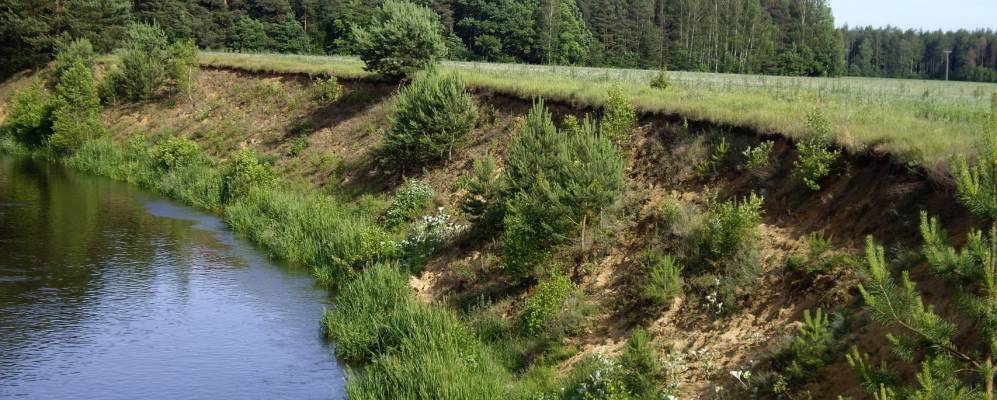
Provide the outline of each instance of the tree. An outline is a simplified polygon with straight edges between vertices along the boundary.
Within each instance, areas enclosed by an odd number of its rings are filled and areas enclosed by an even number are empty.
[[[64,71],[55,90],[55,97],[53,101],[53,118],[52,133],[46,140],[46,144],[55,151],[62,152],[71,152],[76,150],[84,141],[101,135],[103,130],[100,118],[100,104],[92,69],[80,60],[76,60]]]
[[[133,24],[128,31],[128,36],[123,47],[116,51],[122,63],[120,68],[111,70],[107,78],[114,86],[115,91],[123,97],[132,100],[147,100],[165,91],[189,88],[190,70],[195,62],[196,52],[191,41],[181,41],[170,43],[164,31],[156,26],[144,24]]]
[[[357,53],[364,62],[367,70],[374,71],[386,76],[396,78],[402,77],[429,66],[445,56],[446,50],[442,34],[442,27],[437,16],[429,9],[404,0],[388,0],[374,12],[371,26],[354,26],[353,31]]]
[[[466,89],[462,79],[455,74],[443,74],[432,71],[424,77],[417,79],[400,93],[391,122],[391,129],[385,136],[384,150],[392,164],[402,168],[419,167],[437,161],[450,159],[454,151],[464,143],[469,133],[477,122],[478,114],[477,107]]]
[[[263,23],[259,21],[246,16],[241,17],[233,28],[232,34],[228,39],[227,44],[229,48],[242,52],[258,52],[263,51],[270,47],[271,39],[267,34],[266,27]]]
[[[274,50],[283,53],[305,54],[314,52],[310,39],[301,25],[291,15],[287,15],[277,23],[270,26],[269,32],[269,36],[273,44]]]

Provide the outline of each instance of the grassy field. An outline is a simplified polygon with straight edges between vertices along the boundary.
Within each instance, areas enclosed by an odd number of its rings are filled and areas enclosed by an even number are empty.
[[[465,62],[446,62],[441,67],[461,73],[471,87],[528,98],[540,97],[585,106],[599,107],[604,101],[608,90],[614,84],[621,86],[642,112],[674,114],[690,119],[749,128],[763,133],[774,132],[796,137],[806,134],[806,115],[819,106],[831,120],[837,143],[853,151],[874,149],[932,169],[944,169],[952,155],[966,152],[974,146],[988,112],[990,94],[997,91],[997,84],[866,78],[809,78],[685,72],[668,72],[672,85],[667,91],[651,88],[648,84],[658,71],[642,70]],[[363,63],[356,58],[265,54],[239,54],[204,52],[200,57],[201,65],[234,68],[260,72],[285,72],[334,75],[345,78],[364,78],[373,76],[363,70]]]

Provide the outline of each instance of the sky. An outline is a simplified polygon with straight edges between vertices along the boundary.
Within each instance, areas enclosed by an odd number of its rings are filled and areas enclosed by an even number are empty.
[[[997,0],[829,0],[838,26],[846,24],[853,27],[871,25],[877,27],[889,25],[904,29],[947,30],[989,28],[997,31]]]

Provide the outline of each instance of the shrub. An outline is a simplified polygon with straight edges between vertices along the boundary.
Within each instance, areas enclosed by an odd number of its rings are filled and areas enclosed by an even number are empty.
[[[384,150],[390,162],[397,167],[421,166],[440,160],[449,160],[452,156],[453,151],[463,145],[469,133],[476,123],[478,116],[477,108],[471,96],[466,90],[462,79],[454,74],[443,74],[433,72],[415,81],[400,93],[391,122],[391,127],[384,139]]]
[[[661,90],[666,90],[670,85],[670,80],[668,76],[667,68],[663,66],[656,76],[651,80],[650,85],[653,88]]]
[[[681,295],[683,289],[682,268],[672,256],[648,250],[644,254],[641,261],[640,290],[641,296],[644,300],[656,305],[665,305],[674,298]]]
[[[188,139],[176,137],[171,137],[156,145],[152,150],[154,158],[159,168],[166,170],[175,168],[192,163],[198,157],[202,154],[198,144]]]
[[[166,90],[179,90],[187,93],[190,88],[190,76],[196,57],[196,48],[190,40],[171,44],[163,30],[159,27],[145,24],[134,24],[129,27],[123,47],[116,51],[121,61],[121,68],[109,72],[108,78],[115,86],[114,92],[124,98],[131,100],[147,100]]]
[[[758,288],[757,281],[761,273],[757,249],[757,227],[761,218],[761,207],[763,200],[760,196],[752,194],[740,201],[734,199],[721,202],[712,198],[706,213],[700,240],[700,253],[707,273],[697,278],[697,286],[709,291],[707,300],[718,314],[735,309],[742,298],[754,292]]]
[[[277,176],[271,164],[262,160],[258,154],[251,150],[244,149],[235,153],[228,162],[224,172],[224,184],[222,196],[222,200],[227,203],[246,195],[252,189],[256,187],[268,187],[276,182]]]
[[[752,147],[750,146],[744,150],[743,155],[745,159],[744,169],[756,172],[768,168],[771,160],[771,153],[773,149],[774,143],[773,141],[763,141],[757,146]]]
[[[997,196],[993,195],[997,192],[997,92],[992,96],[992,112],[983,128],[983,140],[977,148],[981,149],[976,155],[977,161],[974,165],[969,164],[965,156],[961,156],[952,168],[954,172],[958,199],[968,210],[978,217],[997,221]]]
[[[580,134],[570,134],[556,129],[548,112],[541,102],[536,104],[526,118],[520,131],[513,139],[507,154],[508,176],[506,228],[503,240],[506,266],[514,276],[521,276],[545,257],[552,248],[569,240],[580,232],[583,247],[588,229],[603,210],[615,202],[623,187],[623,157],[618,148],[603,136],[597,135],[591,121],[585,121]]]
[[[840,152],[829,145],[831,138],[831,129],[830,124],[825,115],[819,110],[814,110],[808,116],[807,122],[808,136],[800,141],[797,145],[799,159],[794,162],[793,175],[811,190],[817,191],[821,190],[820,181],[830,175],[834,165],[840,157]]]
[[[338,80],[335,76],[329,76],[327,79],[315,78],[314,89],[316,99],[322,102],[332,102],[338,99],[340,94],[341,90]]]
[[[706,216],[702,243],[707,254],[714,259],[719,259],[731,256],[753,240],[757,226],[761,221],[763,197],[753,194],[741,200],[734,199],[721,202],[714,198],[710,201]]]
[[[429,206],[434,194],[433,188],[429,184],[421,180],[413,179],[405,182],[398,190],[393,199],[391,204],[385,213],[385,224],[390,230],[406,223],[410,222],[415,219],[422,210]]]
[[[450,216],[444,212],[441,206],[437,214],[425,216],[413,226],[412,230],[400,244],[401,255],[407,267],[414,272],[418,270],[435,251],[439,247],[445,244],[462,232],[467,227],[453,223]]]
[[[596,353],[583,359],[574,368],[566,381],[564,397],[570,400],[626,400],[632,397],[625,385],[623,378],[624,374],[617,363],[600,353]]]
[[[633,333],[619,357],[619,366],[622,373],[622,381],[624,386],[634,399],[647,400],[653,400],[662,398],[659,382],[665,381],[665,372],[659,361],[655,350],[651,343],[650,336],[645,329],[638,328]]]
[[[621,144],[629,142],[636,128],[637,120],[637,114],[635,108],[626,97],[621,87],[615,85],[609,90],[607,102],[605,106],[603,119],[601,124],[602,134],[617,144]]]
[[[19,142],[30,147],[35,147],[41,145],[51,133],[52,127],[52,116],[53,108],[50,96],[44,89],[41,81],[34,81],[18,92],[11,102],[8,114],[3,124],[2,129],[6,134],[11,136]]]
[[[527,300],[523,312],[523,325],[527,333],[534,336],[542,335],[548,328],[548,324],[553,321],[560,311],[565,301],[574,289],[574,285],[571,281],[558,267],[550,268],[549,276],[540,282]]]
[[[92,70],[80,61],[76,61],[64,71],[56,87],[52,105],[53,111],[52,117],[53,121],[52,134],[46,139],[46,144],[55,150],[61,152],[71,152],[79,148],[83,141],[102,135],[103,127],[100,118],[100,105]]]
[[[711,145],[705,159],[702,160],[698,166],[698,172],[701,177],[705,177],[709,175],[717,175],[724,164],[730,152],[730,146],[726,136],[721,134],[716,142]]]
[[[352,29],[356,52],[365,63],[367,71],[373,71],[392,78],[402,77],[429,66],[445,56],[446,48],[442,33],[443,29],[436,14],[428,8],[403,0],[387,0],[374,11],[369,26],[357,25]]]
[[[499,174],[496,160],[493,155],[489,154],[473,161],[473,175],[469,177],[461,177],[460,186],[467,191],[461,202],[461,210],[475,225],[476,229],[487,232],[501,229],[502,219],[504,215],[504,207],[501,197],[504,182]]]
[[[89,69],[93,68],[96,55],[93,47],[90,41],[84,38],[79,38],[59,46],[54,60],[52,74],[56,79],[56,83],[67,70],[75,64],[80,63]]]
[[[789,362],[784,371],[791,379],[798,380],[814,377],[816,371],[828,364],[833,354],[834,337],[831,328],[831,324],[827,314],[818,308],[812,315],[809,310],[804,310],[804,317],[803,324],[799,329],[798,334],[794,337],[787,350]]]

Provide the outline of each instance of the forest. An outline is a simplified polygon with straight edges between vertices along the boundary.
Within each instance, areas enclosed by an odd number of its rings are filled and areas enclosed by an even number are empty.
[[[997,82],[997,31],[928,32],[893,28],[837,27],[827,0],[502,0],[418,0],[435,11],[442,23],[450,59],[520,63],[636,68],[666,68],[672,70],[803,76],[853,76],[946,79],[946,51],[952,51],[948,64],[949,79]],[[75,0],[57,1],[3,0],[0,11],[0,54],[6,61],[0,68],[0,76],[46,63],[67,38],[87,37],[98,51],[110,51],[129,22],[138,21],[160,25],[171,39],[194,39],[200,48],[241,52],[269,52],[311,54],[353,54],[352,27],[369,23],[370,13],[383,0]]]

